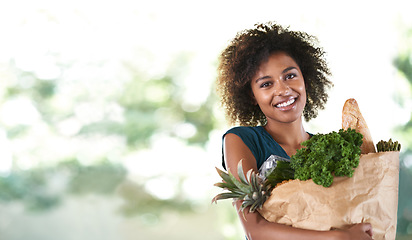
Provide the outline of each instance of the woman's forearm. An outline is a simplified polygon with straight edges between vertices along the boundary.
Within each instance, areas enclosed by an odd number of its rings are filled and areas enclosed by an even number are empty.
[[[238,212],[238,213],[247,236],[249,240],[258,240],[262,239],[267,240],[288,240],[292,239],[297,240],[301,239],[310,240],[335,239],[333,235],[339,235],[339,233],[335,233],[323,231],[315,231],[296,228],[289,226],[281,224],[275,223],[270,222],[263,218],[258,212],[250,213],[245,208],[244,216],[242,212]],[[241,204],[239,200],[236,203],[236,208],[239,210]]]
[[[347,240],[364,239],[366,240],[371,239],[371,228],[369,229],[370,225],[359,225],[358,227],[347,230],[316,231],[297,228],[281,224],[269,222],[261,216],[258,212],[249,213],[247,208],[243,217],[243,213],[238,211],[238,213],[247,236],[249,240],[291,240],[289,239],[298,240],[336,240]],[[241,204],[238,200],[235,205],[238,210]]]

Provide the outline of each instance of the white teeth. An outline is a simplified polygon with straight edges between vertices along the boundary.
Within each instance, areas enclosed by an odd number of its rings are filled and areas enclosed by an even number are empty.
[[[295,98],[293,98],[287,101],[276,105],[276,107],[285,107],[290,105],[294,103],[295,102]]]

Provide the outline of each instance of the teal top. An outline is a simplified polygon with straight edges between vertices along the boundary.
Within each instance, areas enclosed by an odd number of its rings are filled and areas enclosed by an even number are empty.
[[[251,127],[241,126],[232,128],[225,133],[222,138],[224,138],[226,134],[231,133],[235,134],[240,137],[247,147],[250,149],[256,160],[258,170],[264,162],[272,155],[276,155],[285,158],[290,159],[286,152],[272,137],[262,126]],[[223,152],[222,150],[222,167],[226,170]]]

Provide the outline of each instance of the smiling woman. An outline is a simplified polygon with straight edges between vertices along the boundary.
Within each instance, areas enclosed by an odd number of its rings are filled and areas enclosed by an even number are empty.
[[[237,166],[242,166],[245,172],[253,171],[257,174],[263,162],[273,155],[288,159],[303,147],[302,143],[310,138],[311,134],[304,130],[302,117],[308,120],[317,116],[317,110],[323,108],[328,96],[325,90],[333,84],[328,80],[329,70],[323,57],[324,53],[322,48],[316,46],[315,38],[305,33],[291,31],[272,22],[268,22],[239,33],[223,52],[220,59],[218,85],[223,103],[226,108],[226,112],[232,122],[237,122],[244,126],[235,127],[227,131],[223,136],[223,166],[238,179]],[[358,223],[346,230],[316,231],[293,227],[282,224],[267,221],[258,213],[245,208],[243,199],[237,199],[235,203],[239,217],[248,239],[317,239],[340,239],[365,240],[372,239],[372,229],[370,223]]]

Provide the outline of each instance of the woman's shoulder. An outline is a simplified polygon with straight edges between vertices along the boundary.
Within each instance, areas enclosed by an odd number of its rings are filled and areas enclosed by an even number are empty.
[[[249,146],[249,148],[256,145],[260,145],[263,142],[270,141],[270,140],[265,132],[264,128],[261,126],[239,126],[229,129],[223,136],[224,139],[227,134],[234,134],[241,138],[245,144]]]
[[[227,131],[224,135],[228,134],[229,133],[233,133],[238,135],[239,134],[255,134],[260,133],[263,128],[264,127],[258,126],[235,126],[237,127],[233,127],[228,130]]]

